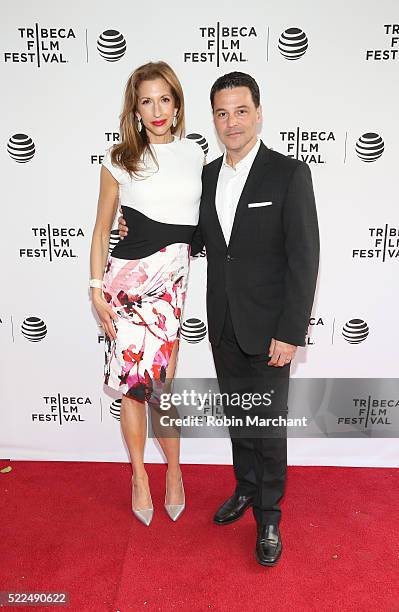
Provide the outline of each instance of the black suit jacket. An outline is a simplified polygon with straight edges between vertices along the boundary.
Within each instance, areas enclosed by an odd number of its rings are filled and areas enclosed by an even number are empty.
[[[202,194],[199,223],[192,244],[192,255],[199,253],[205,244],[207,255],[207,311],[210,342],[216,344],[220,342],[226,308],[228,302],[236,336],[240,347],[248,354],[267,353],[271,338],[297,345],[304,345],[316,286],[319,256],[319,238],[316,208],[310,169],[306,163],[288,157],[268,148],[261,142],[238,203],[230,239],[227,246],[218,218],[215,202],[216,187],[223,156],[204,166],[202,180]],[[249,203],[273,202],[268,206],[248,207]]]

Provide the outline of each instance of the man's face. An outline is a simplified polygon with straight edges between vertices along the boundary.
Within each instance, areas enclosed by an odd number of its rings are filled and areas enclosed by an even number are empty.
[[[214,122],[219,138],[223,143],[227,150],[238,152],[246,147],[251,140],[255,141],[257,136],[257,127],[260,123],[262,118],[261,107],[256,108],[249,88],[241,85],[240,87],[228,88],[216,92],[214,97],[213,114]]]

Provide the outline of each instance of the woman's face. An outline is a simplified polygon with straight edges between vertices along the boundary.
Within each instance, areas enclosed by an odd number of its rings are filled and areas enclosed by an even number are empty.
[[[138,120],[140,117],[146,130],[149,142],[156,143],[161,143],[170,141],[172,137],[171,130],[174,114],[177,110],[174,98],[169,85],[163,78],[159,78],[152,80],[142,81],[138,88],[136,116]]]

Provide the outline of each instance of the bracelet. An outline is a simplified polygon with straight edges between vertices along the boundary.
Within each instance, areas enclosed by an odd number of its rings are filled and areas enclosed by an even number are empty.
[[[102,289],[103,281],[98,279],[90,279],[89,286],[92,288],[97,288]]]

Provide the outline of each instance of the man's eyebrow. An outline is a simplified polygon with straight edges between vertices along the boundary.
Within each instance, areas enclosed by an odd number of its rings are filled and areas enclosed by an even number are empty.
[[[243,109],[247,109],[249,108],[248,105],[242,104],[244,105],[240,105],[234,108],[234,110]],[[216,108],[214,111],[215,112],[224,111],[227,109],[221,108]]]

